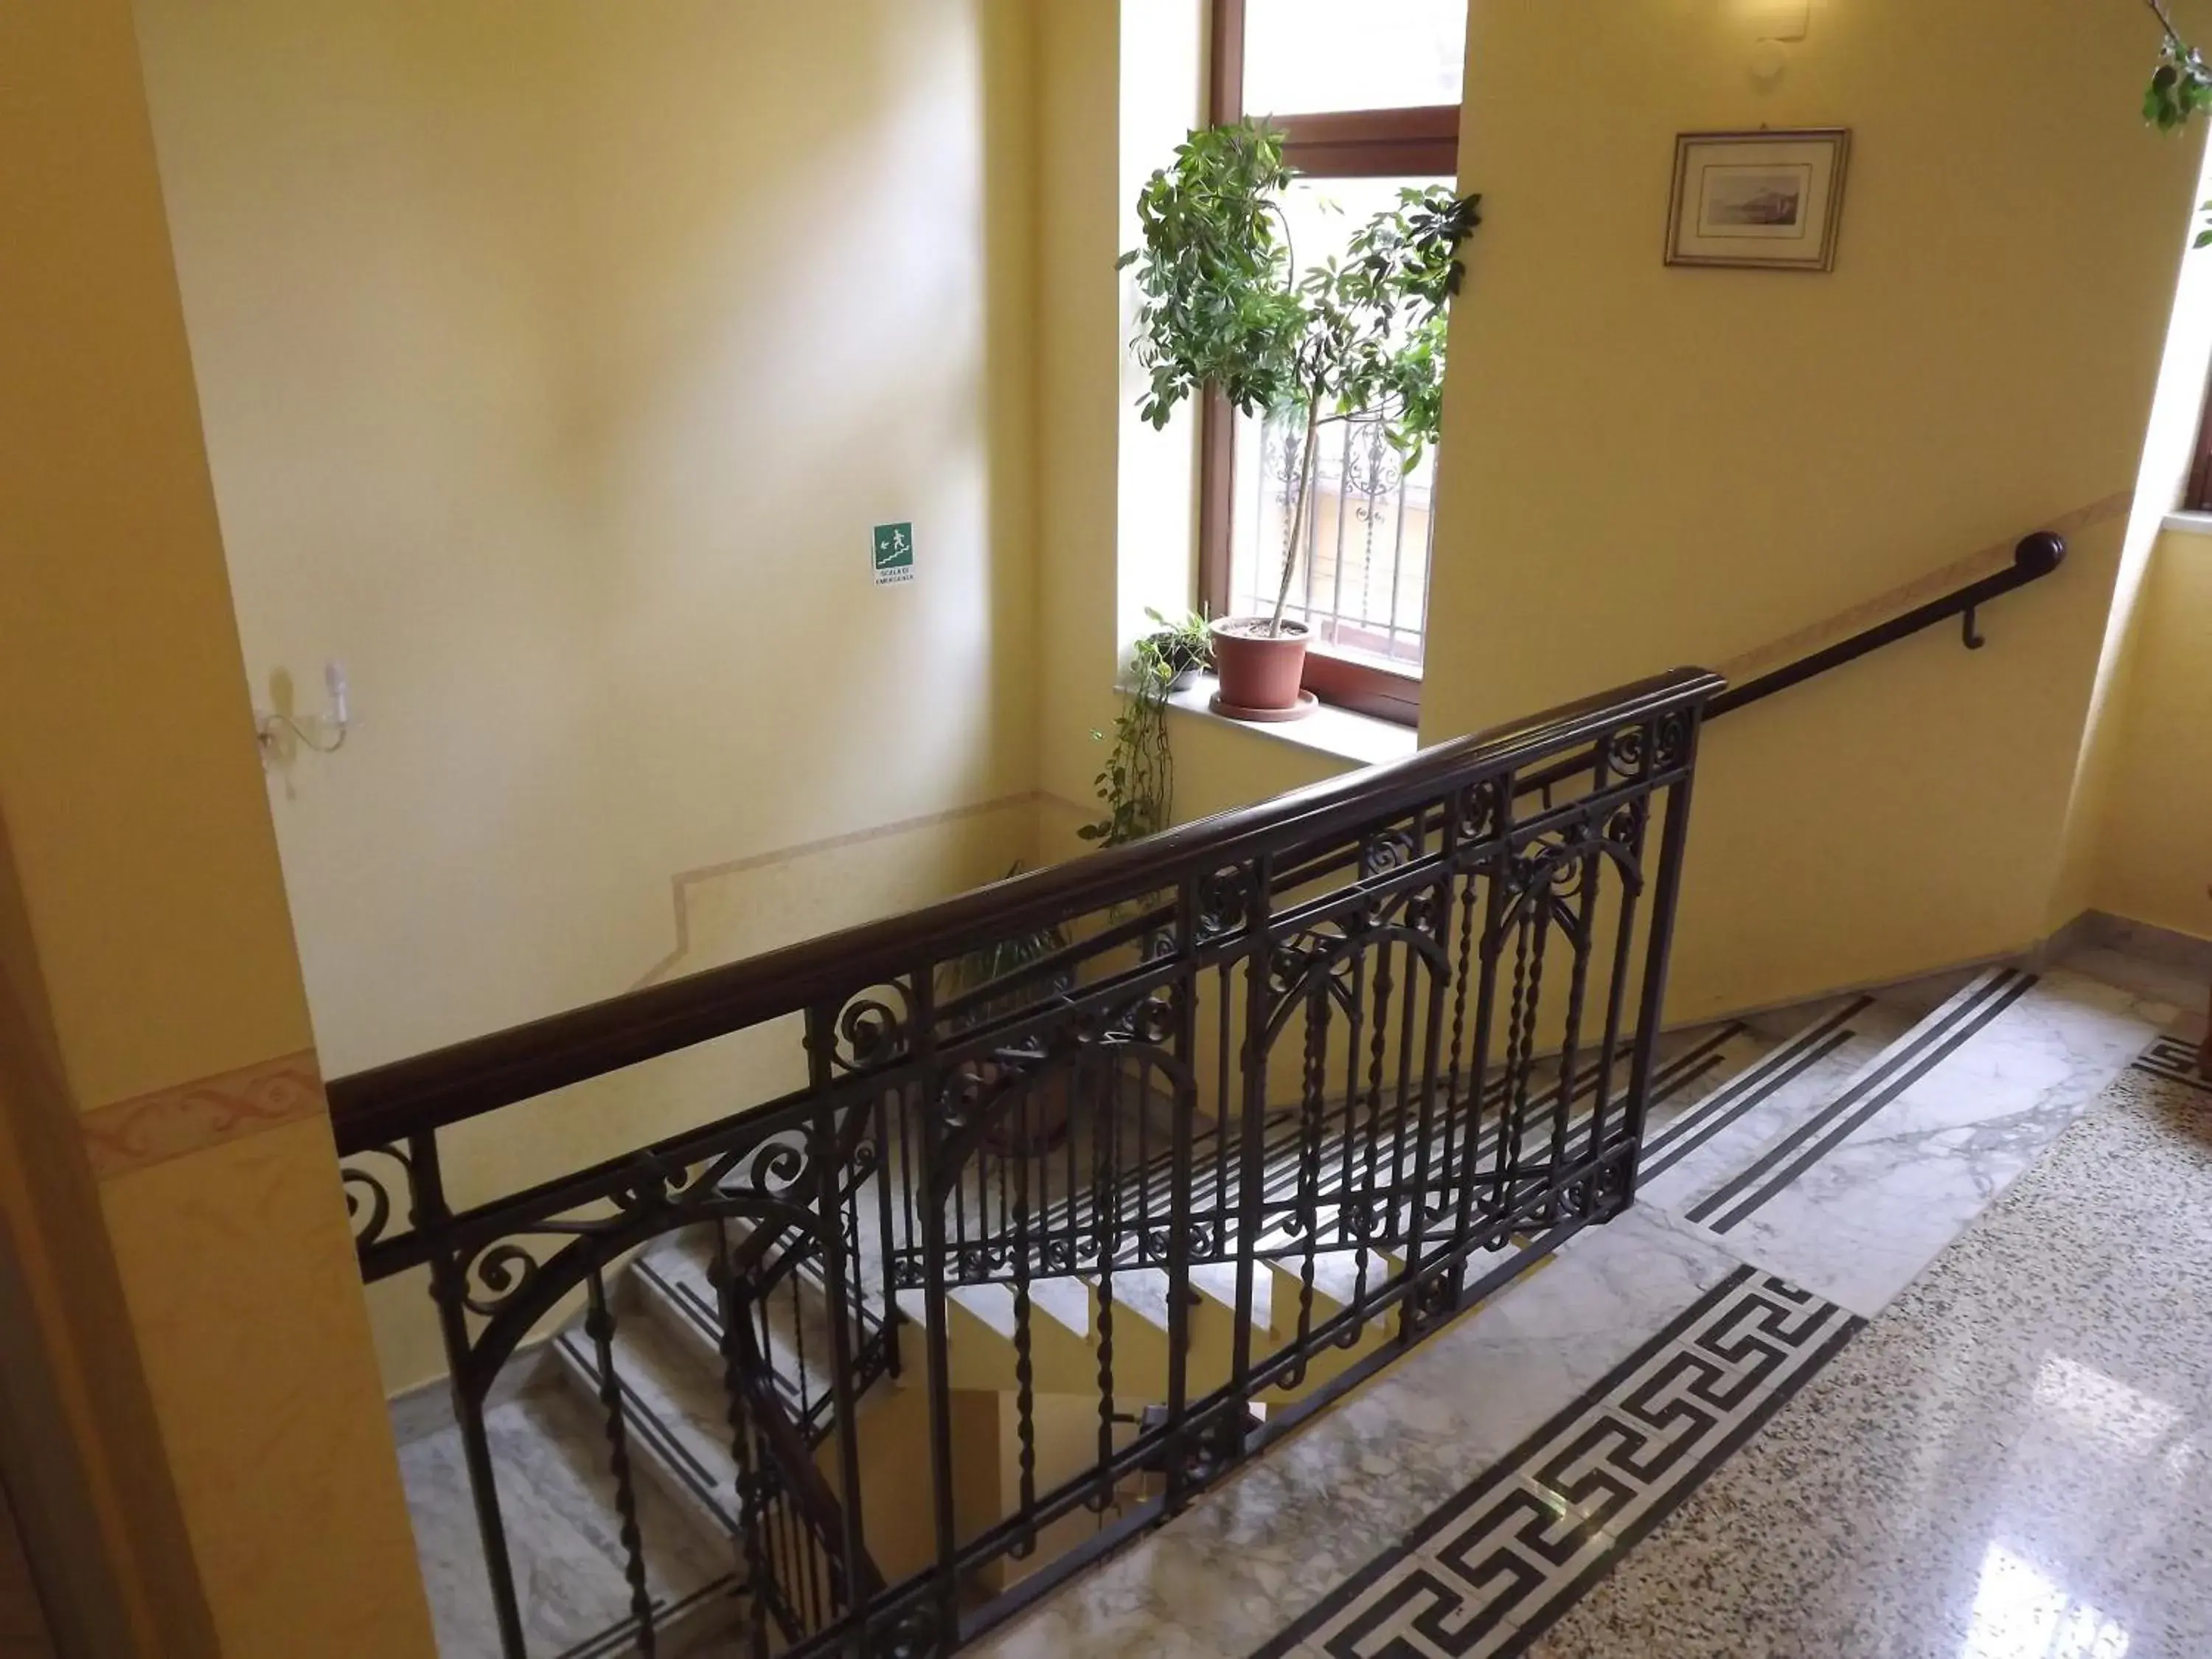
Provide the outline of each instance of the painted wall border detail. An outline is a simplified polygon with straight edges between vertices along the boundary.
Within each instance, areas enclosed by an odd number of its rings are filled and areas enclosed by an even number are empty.
[[[315,1052],[307,1049],[92,1109],[82,1115],[82,1131],[94,1176],[102,1182],[325,1113],[326,1108]]]

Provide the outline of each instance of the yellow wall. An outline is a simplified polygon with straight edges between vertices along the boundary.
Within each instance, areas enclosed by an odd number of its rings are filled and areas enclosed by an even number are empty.
[[[452,0],[139,0],[138,23],[248,673],[258,702],[319,710],[324,659],[346,662],[358,725],[336,756],[293,753],[268,780],[320,1051],[341,1074],[979,885],[1034,852],[1030,12],[1019,0],[596,9]],[[693,1052],[464,1129],[447,1151],[447,1189],[464,1204],[615,1154],[781,1088],[801,1056],[785,1031]],[[430,1306],[411,1279],[373,1297],[387,1387],[416,1384],[444,1370]],[[869,527],[901,520],[916,526],[918,580],[878,589],[869,574]]]
[[[2063,573],[1987,614],[1990,647],[1968,657],[1947,629],[1735,717],[1711,735],[1696,821],[1670,1012],[1680,1019],[2024,947],[2087,902],[2103,751],[2091,746],[2093,690],[2124,656],[2106,626],[2149,544],[2144,517],[2128,522],[2202,144],[2149,133],[2136,112],[2153,35],[2130,18],[2049,0],[1924,8],[1894,0],[1817,5],[1802,42],[1759,48],[1756,9],[1707,0],[1599,9],[1473,0],[1462,182],[1486,201],[1454,330],[1422,738],[1431,743],[1656,670],[1734,657],[1978,550],[2090,509]],[[1042,30],[1041,453],[1045,789],[1079,799],[1097,754],[1075,740],[1114,666],[1103,617],[1128,608],[1133,567],[1166,605],[1184,598],[1162,545],[1188,507],[1169,458],[1188,434],[1133,431],[1101,340],[1127,327],[1127,297],[1103,277],[1136,178],[1166,158],[1173,101],[1197,109],[1178,52],[1162,74],[1115,39],[1112,7],[1050,8]],[[1674,133],[1689,129],[1833,124],[1855,131],[1838,268],[1825,276],[1667,269],[1659,258]],[[1261,798],[1335,767],[1249,734],[1178,717],[1179,817]],[[1559,66],[1576,65],[1576,111],[1561,113]],[[1128,481],[1148,471],[1163,483],[1134,510]],[[1961,117],[1962,87],[2004,88]],[[1174,35],[1182,11],[1171,6],[1142,27]],[[1101,586],[1110,540],[1124,592]]]
[[[50,1513],[105,1569],[70,1583],[112,1604],[69,1609],[63,1623],[100,1631],[99,1651],[290,1656],[310,1630],[321,1653],[395,1659],[430,1652],[430,1632],[379,1399],[272,835],[261,787],[129,8],[125,0],[28,0],[0,17],[0,1343],[12,1381],[0,1394],[0,1450],[10,1486],[68,1453],[93,1518],[26,1506],[35,1561]],[[44,1399],[32,1401],[13,1379],[34,1371]]]
[[[1431,742],[1668,665],[1725,659],[1947,562],[2132,489],[2188,212],[2197,149],[2147,132],[2136,110],[2151,36],[2123,14],[2052,0],[1826,4],[1774,79],[1754,74],[1753,30],[1738,8],[1703,3],[1599,9],[1475,0],[1471,18],[1462,181],[1486,198],[1452,339],[1423,736]],[[2042,934],[2118,554],[2123,516],[2077,536],[2064,573],[1988,612],[1989,648],[1969,657],[1942,631],[1735,717],[1712,733],[1700,782],[1671,1012],[1684,1018],[2018,948]],[[1668,269],[1659,258],[1674,133],[1687,129],[1832,124],[1855,131],[1838,266],[1826,276]],[[1568,64],[1577,89],[1568,114],[1557,90]]]
[[[2092,902],[2100,910],[2212,939],[2212,538],[2167,532],[2157,544],[2141,602],[2132,660],[2117,694],[2116,761],[2101,823]]]
[[[1060,800],[1089,808],[1100,756],[1086,734],[1111,726],[1118,639],[1118,453],[1124,413],[1119,398],[1124,333],[1121,284],[1115,271],[1121,213],[1118,7],[1103,0],[1042,5],[1037,18],[1037,303],[1036,323],[1038,570],[1037,580],[1039,768],[1041,787]],[[1045,844],[1056,854],[1073,851],[1077,812],[1066,809],[1046,820]]]
[[[503,0],[140,0],[139,27],[250,680],[264,705],[280,672],[318,708],[325,658],[347,662],[360,725],[339,756],[301,757],[269,784],[319,1040],[331,1070],[347,1071],[626,989],[672,951],[670,881],[679,873],[1026,793],[1031,788],[1028,9],[1012,0],[837,0],[801,6],[550,7]],[[830,882],[794,890],[803,864],[777,885],[782,919],[739,937],[744,951],[851,919]],[[964,848],[877,847],[909,880],[886,896],[896,908],[965,884]],[[871,525],[912,520],[921,569],[912,586],[876,589],[868,568]],[[1024,851],[1028,830],[965,825]]]

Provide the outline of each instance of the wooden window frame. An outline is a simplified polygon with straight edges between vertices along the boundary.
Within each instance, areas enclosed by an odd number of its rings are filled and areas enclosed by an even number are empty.
[[[1386,177],[1415,175],[1457,176],[1460,105],[1285,115],[1270,118],[1285,137],[1285,159],[1302,173],[1318,178]],[[1199,585],[1200,600],[1212,617],[1227,615],[1231,599],[1231,522],[1236,493],[1233,413],[1218,392],[1208,392],[1200,406]],[[1331,651],[1317,641],[1309,647],[1304,685],[1323,702],[1402,724],[1418,725],[1422,677]],[[1215,125],[1243,118],[1246,0],[1212,0],[1207,118]]]
[[[2195,513],[2212,513],[2212,385],[2208,385],[2207,393],[2191,453],[2190,468],[2185,480],[2179,510]]]

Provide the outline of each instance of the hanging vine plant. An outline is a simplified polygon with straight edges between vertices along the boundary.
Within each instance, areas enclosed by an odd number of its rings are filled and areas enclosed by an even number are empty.
[[[1125,845],[1169,827],[1173,805],[1173,759],[1164,720],[1168,698],[1179,673],[1202,664],[1194,657],[1187,629],[1165,622],[1157,611],[1146,614],[1163,624],[1162,631],[1137,641],[1130,680],[1114,729],[1107,761],[1093,783],[1105,816],[1078,830],[1080,839],[1105,847]],[[1093,740],[1106,741],[1106,733],[1093,731]]]

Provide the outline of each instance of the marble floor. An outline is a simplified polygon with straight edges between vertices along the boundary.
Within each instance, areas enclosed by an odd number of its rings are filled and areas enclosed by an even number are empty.
[[[2200,1024],[2178,1006],[2188,981],[2100,941],[2104,959],[1965,975],[1814,1011],[1804,1042],[1717,1091],[1653,1142],[1639,1207],[1589,1232],[1178,1517],[975,1647],[997,1659],[1134,1655],[1170,1659],[1414,1659],[1418,1656],[1955,1656],[1957,1659],[2191,1659],[2212,1653],[2212,1583],[2191,1598],[2212,1557],[2204,1459],[2212,1449],[2212,1346],[2193,1286],[2212,1261],[2212,1096],[2182,1079]]]
[[[1635,1654],[1640,1659],[1857,1654],[1950,1659],[2194,1659],[2212,1652],[2212,1331],[2204,1280],[2212,1260],[2212,1089],[2133,1068],[1953,1247],[1528,1652],[1535,1659]]]

